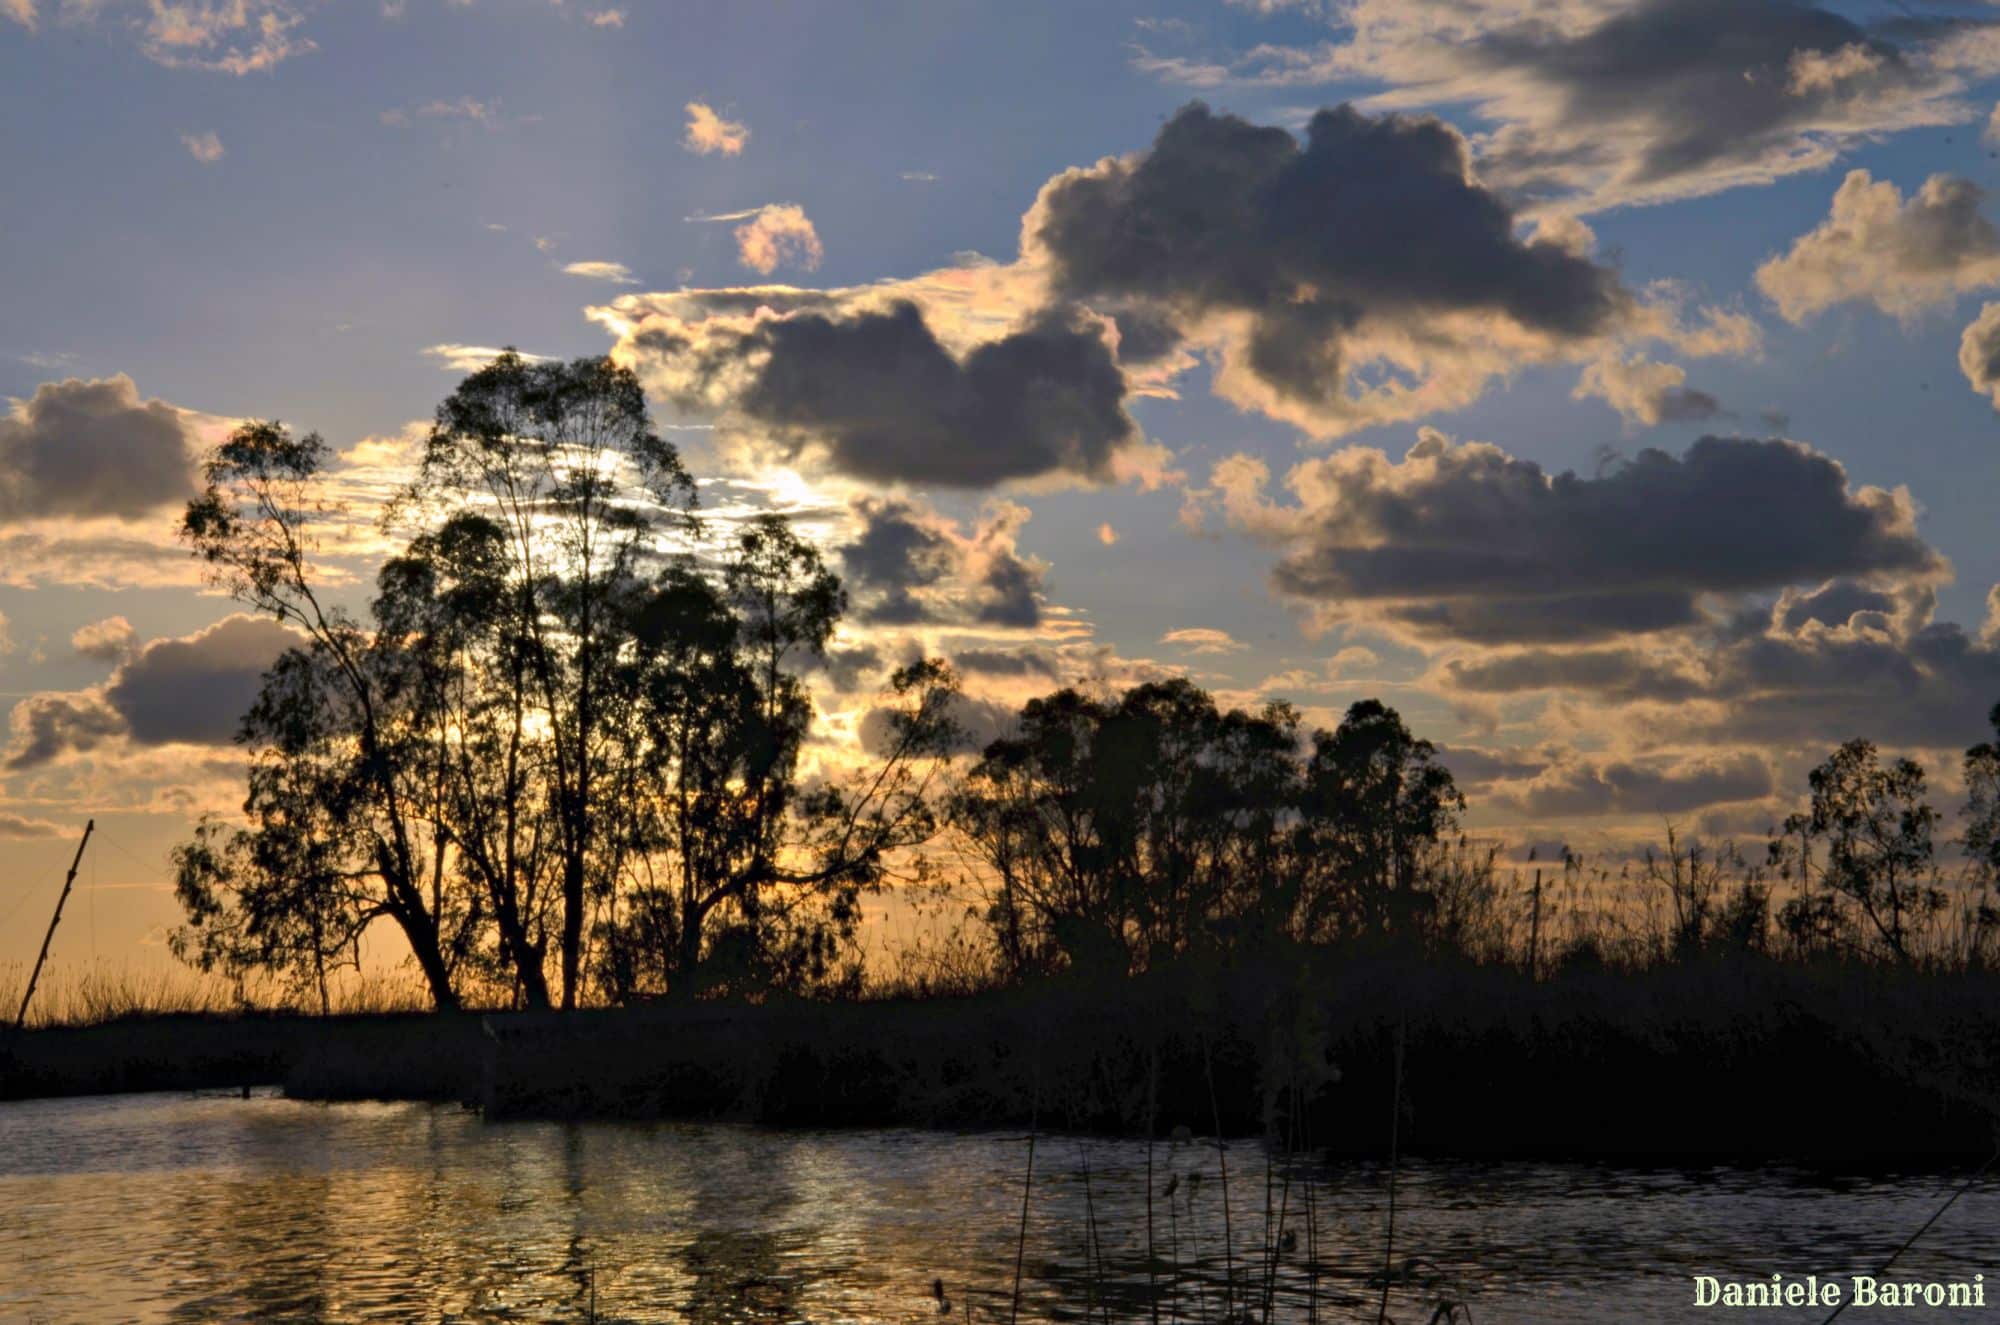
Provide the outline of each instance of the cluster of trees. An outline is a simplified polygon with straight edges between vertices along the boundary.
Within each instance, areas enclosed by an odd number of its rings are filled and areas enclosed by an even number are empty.
[[[652,430],[635,376],[601,359],[531,364],[510,353],[469,378],[440,407],[416,476],[389,519],[417,532],[381,569],[365,620],[333,604],[316,561],[318,533],[330,515],[324,442],[263,422],[239,428],[205,463],[206,491],[187,508],[182,534],[231,594],[300,631],[302,641],[272,667],[241,732],[252,756],[244,827],[208,820],[174,857],[185,922],[172,938],[178,954],[205,970],[273,972],[325,992],[328,968],[358,961],[361,932],[381,921],[400,929],[438,1007],[456,1007],[469,986],[508,988],[525,1007],[575,1006],[591,981],[611,998],[749,986],[802,988],[838,981],[859,897],[934,829],[928,781],[951,748],[953,677],[934,661],[902,668],[890,682],[890,750],[857,782],[803,775],[812,708],[799,673],[824,651],[846,600],[816,550],[776,517],[744,524],[719,554],[701,551],[694,485],[674,449]]]
[[[1068,967],[1135,971],[1173,959],[1278,939],[1312,944],[1377,935],[1424,943],[1453,940],[1490,900],[1491,853],[1474,852],[1456,834],[1464,800],[1430,742],[1415,738],[1393,710],[1372,699],[1352,706],[1336,730],[1302,735],[1297,712],[1275,703],[1257,713],[1219,710],[1212,697],[1182,678],[1138,686],[1112,702],[1065,690],[1026,704],[1013,735],[989,744],[951,800],[951,818],[992,882],[987,920],[1003,973],[1013,976]]]
[[[1027,703],[1010,730],[960,768],[956,679],[943,663],[919,660],[890,677],[871,763],[808,765],[814,711],[802,673],[822,663],[847,599],[816,549],[775,516],[705,538],[690,474],[650,424],[638,380],[603,359],[530,364],[510,352],[467,379],[439,408],[414,478],[383,522],[408,539],[381,567],[364,615],[335,605],[317,557],[332,506],[324,442],[269,423],[246,424],[212,454],[181,531],[222,587],[300,636],[271,669],[241,731],[252,758],[243,823],[206,820],[174,856],[185,923],[171,936],[176,953],[204,970],[274,974],[325,997],[329,970],[359,963],[361,934],[381,922],[399,929],[438,1007],[501,990],[531,1009],[658,996],[853,989],[862,977],[854,942],[862,894],[925,873],[947,833],[984,888],[983,958],[1002,979],[1073,968],[1132,973],[1190,956],[1377,937],[1432,950],[1490,951],[1503,924],[1494,854],[1459,833],[1464,799],[1434,749],[1377,700],[1354,704],[1336,729],[1305,732],[1289,704],[1226,710],[1186,679],[1141,684],[1115,699],[1065,689]],[[1674,844],[1646,870],[1673,898],[1672,952],[1715,942],[1868,952],[1907,962],[1950,904],[1922,768],[1853,741],[1812,772],[1810,808],[1786,820],[1761,866]],[[1965,857],[1986,884],[2000,880],[2000,706],[1993,741],[1967,752]],[[2000,913],[1984,908],[1978,932],[2000,934]],[[1538,889],[1530,961],[1541,951]]]

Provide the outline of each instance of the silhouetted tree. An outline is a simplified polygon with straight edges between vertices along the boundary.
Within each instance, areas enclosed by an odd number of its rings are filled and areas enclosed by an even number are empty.
[[[1303,779],[1299,888],[1293,924],[1299,938],[1317,940],[1363,933],[1421,935],[1431,923],[1440,901],[1433,883],[1440,844],[1455,832],[1465,803],[1448,770],[1437,760],[1434,745],[1412,735],[1394,710],[1373,699],[1352,704],[1336,730],[1315,732]]]
[[[1921,766],[1906,757],[1883,765],[1872,742],[1856,739],[1844,744],[1810,773],[1811,802],[1808,811],[1787,818],[1783,838],[1773,844],[1773,859],[1796,871],[1806,892],[1788,903],[1781,920],[1796,939],[1836,937],[1843,927],[1842,904],[1852,905],[1887,952],[1898,961],[1911,960],[1913,931],[1946,906],[1948,898],[1935,882],[1933,831],[1939,815],[1925,799],[1925,777]],[[1816,864],[1823,888],[1815,895],[1809,883]]]
[[[1963,843],[1969,855],[1987,885],[2000,885],[2000,704],[1996,704],[1988,717],[1996,735],[1994,740],[1974,745],[1967,750],[1964,759],[1964,775],[1967,797],[1964,813],[1966,825]]]
[[[630,871],[642,880],[606,936],[611,983],[626,993],[823,988],[853,936],[860,893],[877,885],[895,857],[925,842],[935,829],[927,789],[956,739],[949,712],[956,680],[940,663],[916,663],[892,677],[886,746],[875,761],[846,778],[830,772],[805,787],[799,773],[813,708],[796,669],[825,650],[846,598],[818,552],[775,517],[746,526],[716,581],[678,568],[630,604],[633,645],[614,683],[636,741],[618,767],[622,801],[632,814]]]
[[[380,915],[400,926],[438,1007],[457,1006],[445,931],[451,922],[435,882],[437,843],[425,841],[423,796],[411,781],[414,723],[395,650],[319,594],[314,567],[318,527],[337,512],[318,495],[328,450],[317,434],[295,437],[277,423],[250,423],[238,429],[204,462],[205,492],[188,505],[180,533],[208,565],[211,580],[248,605],[302,631],[307,642],[281,657],[243,728],[254,755],[247,812],[258,828],[249,836],[228,835],[212,824],[177,856],[177,887],[189,920],[174,946],[204,968],[285,967],[306,959],[321,967]]]

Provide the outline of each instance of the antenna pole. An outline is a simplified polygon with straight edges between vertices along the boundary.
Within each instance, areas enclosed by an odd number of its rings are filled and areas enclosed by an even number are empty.
[[[17,1016],[14,1030],[19,1031],[25,1026],[25,1017],[65,904],[74,883],[85,847],[94,829],[94,818],[88,821],[67,874],[64,885],[32,971]]]

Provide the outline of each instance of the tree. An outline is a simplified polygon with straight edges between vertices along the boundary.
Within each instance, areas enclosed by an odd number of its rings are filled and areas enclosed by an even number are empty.
[[[1229,933],[1258,916],[1282,876],[1283,821],[1297,798],[1296,715],[1280,704],[1255,713],[1219,710],[1213,698],[1183,678],[1135,687],[1113,705],[1067,689],[1030,701],[1020,712],[1015,735],[990,743],[953,800],[953,823],[994,880],[987,918],[1003,961],[1014,974],[1058,966],[1130,972],[1185,953],[1226,944]]]
[[[549,732],[546,770],[559,892],[560,1006],[573,1008],[579,994],[585,915],[591,900],[611,895],[620,845],[598,840],[599,824],[610,822],[602,778],[606,749],[620,741],[609,729],[608,677],[622,645],[620,601],[659,553],[662,534],[692,530],[696,490],[675,449],[653,430],[637,376],[603,358],[532,364],[510,350],[470,376],[440,405],[408,503],[418,509],[475,502],[499,528],[506,551],[493,624],[507,650],[519,650],[523,683],[531,688]]]
[[[378,916],[401,927],[438,1008],[457,1007],[448,932],[455,925],[437,882],[439,842],[424,840],[422,795],[412,782],[414,741],[420,728],[397,682],[405,668],[394,647],[321,598],[316,582],[317,529],[338,512],[317,495],[328,451],[317,433],[296,438],[279,424],[258,422],[238,428],[204,463],[205,490],[186,510],[180,534],[208,565],[210,579],[242,602],[300,630],[306,641],[276,663],[242,731],[254,754],[246,811],[258,828],[232,835],[211,824],[177,855],[177,888],[189,918],[174,947],[205,968],[260,964],[288,970],[309,960],[318,974]]]
[[[1858,739],[1845,743],[1810,773],[1811,807],[1786,819],[1783,839],[1773,845],[1773,859],[1798,870],[1807,895],[1788,904],[1782,921],[1797,935],[1825,934],[1835,928],[1841,904],[1852,904],[1894,960],[1911,961],[1914,931],[1948,904],[1945,893],[1935,885],[1933,832],[1939,815],[1925,799],[1925,775],[1921,766],[1906,757],[1883,765],[1872,742]],[[1825,890],[1817,904],[1811,899],[1809,879],[1816,860]]]
[[[1975,745],[1967,750],[1964,759],[1964,776],[1968,800],[1964,809],[1966,828],[1963,844],[1974,865],[1988,884],[2000,884],[2000,704],[1996,704],[1988,717],[1996,735],[1994,740]]]
[[[1308,941],[1361,933],[1415,933],[1425,929],[1439,902],[1428,886],[1440,843],[1456,829],[1465,802],[1431,742],[1413,737],[1396,711],[1373,699],[1353,704],[1336,730],[1315,732],[1303,779],[1295,933]]]
[[[823,653],[845,604],[844,593],[816,550],[776,517],[764,517],[743,529],[718,581],[678,567],[631,603],[634,647],[615,685],[636,741],[619,767],[624,803],[635,809],[629,870],[644,880],[632,890],[625,918],[611,925],[605,945],[614,986],[627,992],[749,992],[824,986],[854,934],[860,893],[878,886],[897,859],[933,834],[928,788],[957,737],[950,715],[957,681],[939,662],[914,663],[893,675],[877,761],[844,780],[830,775],[803,786],[800,766],[814,711],[796,668]]]

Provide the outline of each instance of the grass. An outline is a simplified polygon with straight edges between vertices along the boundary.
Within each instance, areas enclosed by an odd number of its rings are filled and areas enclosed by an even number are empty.
[[[255,982],[242,986],[177,965],[99,961],[84,963],[52,963],[43,970],[28,1011],[27,1025],[32,1028],[81,1027],[137,1018],[199,1015],[216,1016],[248,1012],[318,1013],[318,1001],[289,994],[273,982]],[[357,976],[347,972],[329,984],[330,1010],[335,1015],[428,1011],[431,1003],[414,971],[386,971]],[[29,962],[0,963],[0,1015],[11,1027],[31,969]]]

